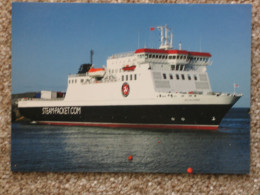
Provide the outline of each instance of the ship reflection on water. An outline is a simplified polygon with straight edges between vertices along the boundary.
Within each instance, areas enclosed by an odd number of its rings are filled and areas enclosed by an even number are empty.
[[[192,167],[194,173],[249,173],[250,141],[249,125],[250,121],[247,109],[232,109],[226,116],[222,122],[218,131],[191,130],[130,129],[126,128],[119,129],[109,128],[85,127],[71,127],[59,126],[37,125],[12,123],[12,144],[11,165],[12,171],[43,171],[66,172],[148,172],[171,173],[185,173],[188,167]],[[132,155],[132,160],[127,159]]]

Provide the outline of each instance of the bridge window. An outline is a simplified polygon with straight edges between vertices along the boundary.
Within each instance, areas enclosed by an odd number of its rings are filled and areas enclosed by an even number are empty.
[[[171,80],[173,79],[173,75],[171,74],[169,75]]]
[[[182,71],[184,67],[184,65],[181,65],[180,67],[180,71]]]
[[[176,56],[174,54],[173,59],[176,59]]]
[[[132,80],[132,73],[130,76],[130,80]]]
[[[177,65],[176,68],[176,70],[179,70],[180,65]]]
[[[177,80],[179,80],[179,75],[177,73],[176,76]]]
[[[122,81],[124,81],[124,75],[122,75]]]
[[[184,74],[181,75],[183,81],[184,79],[185,81],[185,77]]]
[[[175,65],[171,65],[171,70],[175,70]]]
[[[197,80],[197,76],[195,74],[194,76],[194,80]]]
[[[134,80],[137,80],[137,75],[135,73],[134,78]]]
[[[188,73],[188,80],[191,80],[191,77]]]

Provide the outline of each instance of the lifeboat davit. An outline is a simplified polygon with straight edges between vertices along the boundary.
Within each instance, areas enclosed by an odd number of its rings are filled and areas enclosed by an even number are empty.
[[[134,71],[136,67],[135,65],[130,66],[128,65],[127,65],[121,69],[125,70],[123,71]]]
[[[105,69],[103,68],[95,68],[91,67],[88,72],[88,75],[92,77],[98,78],[102,78],[105,74]]]

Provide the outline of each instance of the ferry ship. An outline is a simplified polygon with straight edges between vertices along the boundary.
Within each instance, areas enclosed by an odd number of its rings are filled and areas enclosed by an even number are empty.
[[[66,94],[64,98],[48,98],[44,97],[31,99],[21,99],[18,103],[18,107],[22,115],[39,124],[62,125],[90,126],[111,127],[145,128],[194,129],[217,130],[220,123],[223,117],[243,94],[229,93],[213,92],[211,88],[209,77],[207,71],[207,66],[212,65],[211,54],[207,52],[199,52],[183,50],[180,43],[178,49],[173,49],[172,42],[172,31],[165,25],[151,28],[150,30],[160,30],[161,43],[158,49],[148,48],[139,48],[133,52],[121,53],[110,56],[107,60],[107,66],[102,68],[93,68],[92,59],[93,52],[91,52],[91,63],[81,65],[77,74],[69,75]]]

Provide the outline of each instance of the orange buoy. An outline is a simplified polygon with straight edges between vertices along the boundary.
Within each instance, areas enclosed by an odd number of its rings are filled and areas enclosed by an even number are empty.
[[[192,172],[193,174],[193,170],[190,166],[188,169],[187,167],[187,173],[191,174]]]
[[[133,156],[131,154],[128,158],[128,160],[132,160],[133,158]]]

